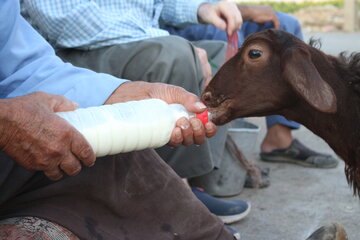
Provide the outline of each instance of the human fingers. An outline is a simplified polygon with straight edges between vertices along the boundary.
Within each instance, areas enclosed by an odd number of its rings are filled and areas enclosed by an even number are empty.
[[[81,165],[78,159],[71,153],[69,153],[67,157],[60,161],[59,168],[68,175],[71,176],[77,175],[81,170]]]
[[[188,120],[185,118],[180,118],[177,122],[176,126],[180,126],[181,132],[183,139],[182,143],[184,146],[188,146],[193,144],[194,143],[193,134],[193,130],[190,124],[189,120]]]
[[[44,175],[48,177],[51,180],[55,181],[59,180],[63,177],[63,173],[57,165],[56,165],[51,168],[46,170],[44,170]]]
[[[209,137],[213,137],[216,134],[217,130],[217,128],[215,124],[211,122],[209,122],[205,124],[205,133],[206,137],[211,138]]]
[[[235,3],[225,1],[221,1],[217,3],[204,3],[199,6],[198,11],[198,16],[200,20],[205,23],[212,24],[221,29],[226,30],[229,35],[241,28],[242,23],[242,19],[241,14]]]
[[[168,144],[169,145],[173,147],[175,147],[181,145],[183,141],[182,133],[181,132],[181,128],[179,127],[175,127],[172,132],[170,140]]]
[[[226,30],[226,23],[225,19],[222,19],[219,15],[218,2],[217,4],[211,3],[203,3],[199,6],[198,11],[198,17],[200,21],[201,22],[214,25],[220,29],[222,30]]]
[[[195,118],[192,118],[188,121],[190,121],[192,127],[193,133],[194,144],[199,145],[203,144],[205,140],[205,130],[204,126],[200,120]]]
[[[226,28],[228,35],[230,35],[241,28],[243,22],[242,18],[241,13],[237,7],[236,4],[229,2],[225,2],[225,1],[219,3],[219,17],[223,18],[227,24]]]
[[[148,93],[148,94],[150,98],[158,98],[163,100],[170,104],[174,103],[183,104],[187,111],[195,113],[199,113],[203,112],[206,108],[206,107],[195,94],[189,92],[184,89],[184,88],[172,85],[160,83],[152,83],[153,87]]]
[[[77,104],[76,103],[71,101],[63,96],[60,95],[56,95],[48,94],[44,92],[36,92],[31,94],[28,96],[33,95],[40,102],[48,107],[54,112],[71,111],[76,109],[77,108]]]
[[[71,151],[74,156],[81,161],[84,165],[89,167],[93,166],[96,160],[96,157],[93,150],[90,145],[86,140],[75,128],[72,136],[71,147]]]
[[[55,96],[57,95],[53,96],[54,105],[52,109],[53,109],[54,112],[59,112],[72,111],[77,109],[78,105],[78,104],[69,100],[62,96]]]

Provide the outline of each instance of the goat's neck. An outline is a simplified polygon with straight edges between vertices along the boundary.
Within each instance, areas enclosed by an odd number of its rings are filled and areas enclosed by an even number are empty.
[[[337,106],[337,112],[332,114],[323,113],[316,110],[307,104],[303,103],[298,104],[295,108],[287,110],[283,112],[284,116],[299,122],[315,133],[317,135],[323,138],[338,155],[348,164],[353,164],[358,165],[356,162],[359,162],[359,167],[360,167],[360,124],[357,123],[360,119],[360,98],[346,85],[347,81],[341,81],[341,86],[337,82],[337,86],[331,86],[337,88],[336,94],[338,103]],[[329,85],[333,85],[330,81]]]

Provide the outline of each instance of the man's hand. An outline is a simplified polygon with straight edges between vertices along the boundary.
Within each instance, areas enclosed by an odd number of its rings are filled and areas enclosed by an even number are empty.
[[[44,93],[38,92],[29,95],[7,99],[0,100],[0,148],[20,165],[26,169],[43,171],[46,176],[53,180],[57,180],[63,177],[64,172],[68,175],[75,175],[81,171],[81,162],[87,166],[92,166],[96,159],[91,147],[80,133],[65,121],[53,112],[76,110],[76,104],[68,100],[61,96],[51,95]]]
[[[205,50],[201,48],[195,47],[196,51],[200,61],[204,77],[204,81],[203,88],[204,90],[207,85],[208,85],[212,78],[212,73],[210,63],[209,63],[207,54]]]
[[[241,14],[235,3],[225,1],[221,1],[217,3],[203,3],[199,6],[198,11],[198,15],[199,21],[203,23],[212,24],[221,29],[226,30],[228,35],[232,35],[232,33],[240,29],[243,21]]]
[[[260,6],[242,5],[238,5],[238,7],[240,11],[244,21],[251,21],[260,24],[264,24],[267,22],[271,22],[275,25],[274,26],[275,29],[279,29],[280,25],[280,23],[275,11],[272,7],[268,6]]]
[[[104,104],[114,104],[114,103],[153,98],[161,99],[170,104],[173,103],[178,103],[184,105],[189,112],[200,113],[204,111],[206,107],[202,104],[197,96],[180,87],[175,86],[162,83],[150,83],[138,81],[139,82],[128,82],[123,84],[118,88],[114,92]],[[217,130],[216,126],[213,123],[209,122],[204,126],[199,119],[193,118],[189,120],[182,118],[177,121],[177,122],[168,145],[175,146],[182,144],[186,146],[193,144],[200,144],[204,143],[206,137],[211,137],[215,135]]]

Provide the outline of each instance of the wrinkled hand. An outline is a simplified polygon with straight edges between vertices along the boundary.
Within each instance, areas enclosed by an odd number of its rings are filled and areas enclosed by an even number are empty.
[[[207,54],[205,50],[201,48],[195,47],[197,54],[199,58],[204,76],[204,83],[203,90],[208,85],[212,78],[212,73],[210,63],[209,63]]]
[[[242,5],[238,5],[238,7],[243,17],[244,22],[245,21],[251,21],[260,24],[264,24],[267,22],[271,22],[275,25],[274,26],[275,29],[279,29],[280,25],[280,23],[275,11],[272,7],[268,6],[260,6]]]
[[[64,120],[53,112],[76,110],[76,104],[60,96],[38,92],[29,95],[7,99],[0,100],[1,111],[0,116],[0,146],[2,150],[16,161],[21,166],[29,170],[36,170],[43,171],[48,178],[55,180],[62,178],[64,173],[68,175],[75,175],[81,171],[81,162],[87,166],[93,165],[95,161],[95,156],[90,146],[81,134],[71,126]]]
[[[153,98],[161,99],[170,104],[173,103],[178,103],[184,105],[189,112],[200,113],[204,111],[206,107],[202,104],[197,96],[180,87],[162,83],[150,83],[138,81],[139,82],[128,82],[123,84],[118,88],[114,92],[104,104],[114,104],[114,103]],[[168,144],[172,146],[177,146],[181,144],[187,146],[193,144],[201,144],[205,142],[206,137],[211,137],[215,135],[217,130],[216,126],[211,122],[209,122],[204,126],[199,119],[193,118],[189,120],[182,118],[177,121],[170,140]]]
[[[203,3],[199,6],[198,11],[198,15],[199,21],[203,23],[212,24],[221,29],[227,31],[228,35],[231,35],[235,31],[240,29],[243,21],[241,14],[235,3],[225,1],[221,1],[217,3]]]

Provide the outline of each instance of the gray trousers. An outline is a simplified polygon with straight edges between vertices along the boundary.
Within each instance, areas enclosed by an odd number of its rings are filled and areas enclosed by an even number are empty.
[[[135,81],[139,80],[149,82],[160,82],[180,86],[193,93],[200,96],[203,85],[203,74],[199,59],[194,48],[194,45],[205,49],[209,57],[219,66],[224,62],[225,57],[226,43],[219,41],[198,41],[193,44],[182,38],[174,36],[167,36],[112,46],[94,50],[86,51],[71,49],[58,51],[57,53],[64,61],[69,62],[77,66],[87,68],[98,72],[110,74],[117,77]],[[217,135],[210,139],[200,146],[181,147],[171,148],[167,146],[155,150],[172,167],[179,176],[186,178],[202,175],[209,172],[215,167],[219,166],[224,149],[227,129],[227,126],[219,127]]]

